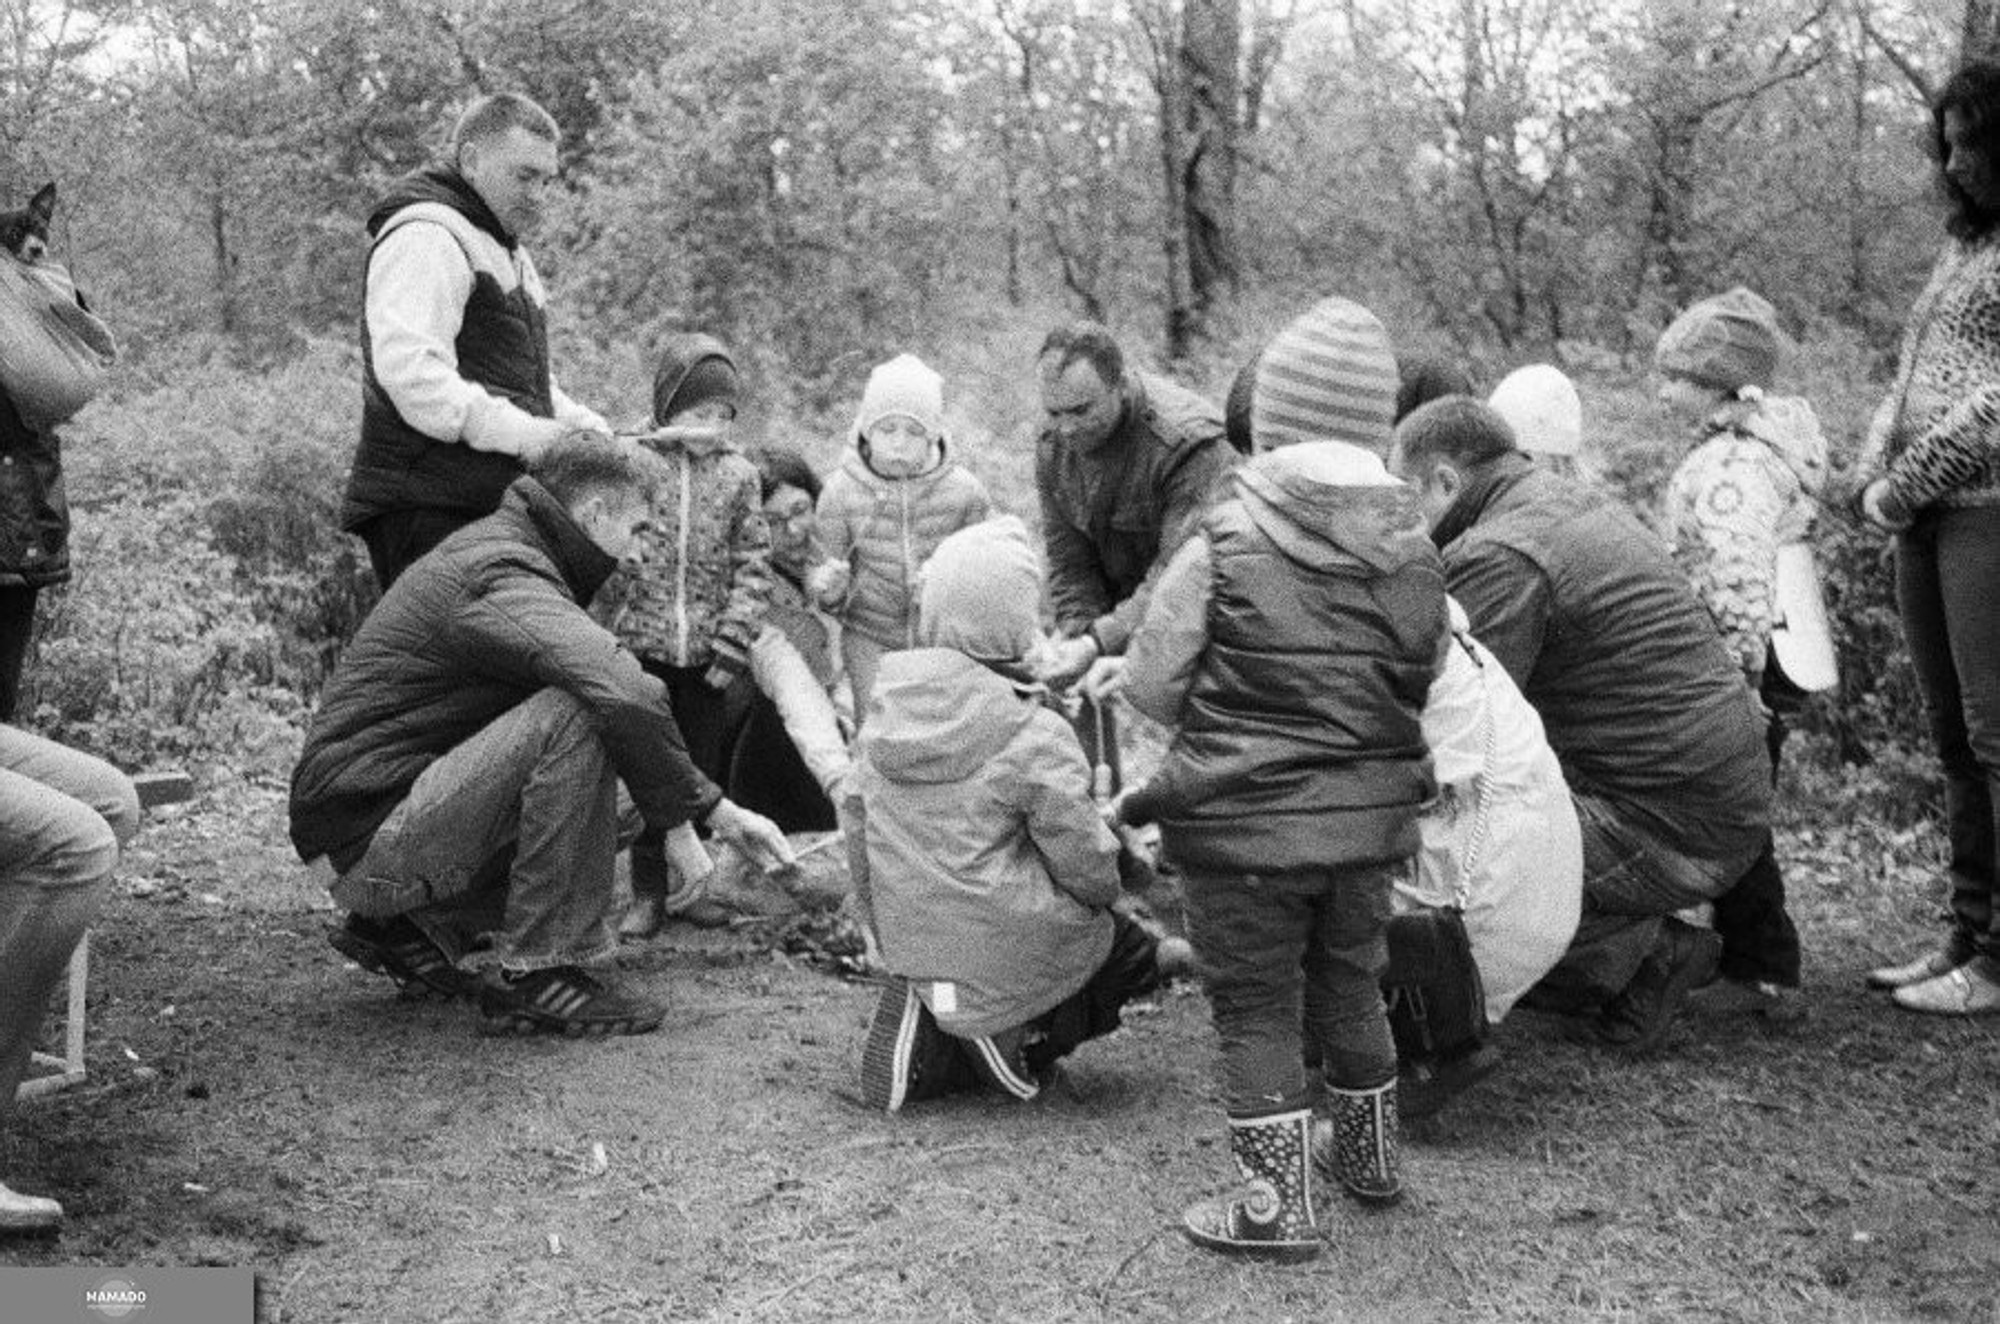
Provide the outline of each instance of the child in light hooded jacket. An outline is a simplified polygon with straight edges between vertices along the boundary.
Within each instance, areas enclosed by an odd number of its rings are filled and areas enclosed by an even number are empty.
[[[917,580],[924,562],[948,535],[984,520],[991,512],[990,496],[981,480],[949,455],[944,430],[942,379],[914,355],[902,354],[871,371],[856,420],[853,443],[838,469],[826,481],[816,516],[825,560],[809,581],[818,604],[841,620],[843,662],[851,684],[856,725],[865,725],[872,687],[883,653],[917,646]]]
[[[1041,575],[1025,526],[1011,515],[963,530],[942,541],[922,576],[918,647],[885,656],[876,689],[878,708],[860,742],[856,797],[849,801],[855,892],[893,981],[883,992],[863,1049],[861,1087],[868,1105],[896,1112],[908,1101],[982,1085],[1018,1099],[1034,1098],[1054,1063],[1085,1041],[1119,1028],[1121,1006],[1160,984],[1160,942],[1119,909],[1118,842],[1091,797],[1091,771],[1073,729],[1045,700],[1025,661],[1039,636]]]

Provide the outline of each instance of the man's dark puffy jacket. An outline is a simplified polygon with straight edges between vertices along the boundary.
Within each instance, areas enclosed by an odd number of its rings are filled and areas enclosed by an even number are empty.
[[[528,476],[515,481],[495,513],[456,532],[400,577],[363,624],[329,683],[292,780],[290,814],[292,842],[304,860],[326,855],[343,872],[364,855],[372,835],[431,763],[522,701],[550,686],[572,695],[592,715],[618,774],[650,827],[666,828],[707,816],[721,794],[690,762],[661,684],[583,608],[615,567],[547,490]]]

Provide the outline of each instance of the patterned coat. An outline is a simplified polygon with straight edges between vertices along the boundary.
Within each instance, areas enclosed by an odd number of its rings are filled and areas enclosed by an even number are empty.
[[[1974,506],[2000,504],[2000,231],[1972,241],[1951,241],[1911,313],[1900,351],[1898,375],[1874,420],[1861,470],[1863,480],[1887,476],[1892,497],[1913,514],[1929,506]]]
[[[1776,564],[1780,545],[1805,541],[1828,474],[1828,445],[1810,405],[1795,397],[1767,397],[1727,403],[1704,420],[1705,439],[1682,461],[1669,482],[1663,505],[1664,531],[1677,562],[1712,615],[1731,654],[1754,685],[1763,671],[1776,616]]]
[[[763,517],[759,471],[727,443],[706,449],[667,444],[657,451],[664,475],[636,549],[606,590],[613,628],[622,643],[642,659],[678,668],[717,666],[738,675],[747,668],[749,649],[760,631],[771,590],[768,528]]]

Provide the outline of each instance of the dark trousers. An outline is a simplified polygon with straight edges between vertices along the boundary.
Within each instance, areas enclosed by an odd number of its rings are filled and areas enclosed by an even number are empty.
[[[386,512],[368,521],[355,531],[366,547],[380,588],[385,592],[400,574],[452,533],[480,517],[472,511],[421,508]]]
[[[1040,1078],[1049,1066],[1089,1040],[1111,1033],[1121,1027],[1123,1006],[1156,990],[1161,982],[1157,966],[1157,940],[1128,915],[1114,909],[1114,940],[1105,961],[1080,990],[1024,1027],[1027,1032],[1021,1052],[1026,1064]]]
[[[776,704],[752,685],[746,712],[728,754],[728,778],[723,784],[729,799],[741,807],[766,816],[788,833],[830,831],[838,825],[834,808],[787,733]]]
[[[1801,973],[1801,943],[1788,909],[1782,872],[1775,857],[1774,841],[1768,835],[1761,853],[1741,878],[1714,902],[1714,927],[1724,942],[1719,972],[1731,980],[1774,983],[1783,987],[1798,987]],[[1802,711],[1808,696],[1785,678],[1773,654],[1768,656],[1760,693],[1768,712],[1767,743],[1775,786],[1789,719]]]
[[[2000,632],[2000,507],[1929,510],[1896,541],[1896,585],[1904,632],[1944,771],[1950,867],[1953,954],[1963,960],[1978,952],[2000,957],[2000,932],[1996,932],[1996,841],[2000,834]]]
[[[641,658],[642,668],[665,683],[672,712],[693,765],[717,784],[726,786],[728,755],[734,732],[741,726],[745,704],[739,685],[727,693],[715,691],[702,678],[706,668],[680,668],[649,658]],[[671,882],[662,855],[664,834],[647,828],[632,845],[632,879],[635,896],[666,896]]]
[[[1395,1079],[1398,1062],[1379,981],[1387,965],[1386,932],[1394,884],[1410,867],[1407,860],[1285,875],[1220,875],[1183,870],[1190,936],[1202,966],[1221,1047],[1224,1104],[1232,1116],[1257,1116],[1307,1105],[1314,1092],[1305,1076],[1302,1028],[1315,1042],[1329,1082],[1343,1089],[1370,1090]]]
[[[33,630],[34,613],[40,589],[36,586],[0,586],[0,722],[13,722],[18,708],[22,673]]]

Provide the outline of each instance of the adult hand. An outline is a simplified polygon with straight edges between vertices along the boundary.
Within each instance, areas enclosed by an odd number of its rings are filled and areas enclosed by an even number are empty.
[[[714,837],[739,851],[761,870],[768,872],[793,868],[797,862],[796,855],[784,834],[771,820],[742,808],[725,798],[718,803],[707,819],[707,825]]]
[[[1126,660],[1122,657],[1099,657],[1091,663],[1079,684],[1079,689],[1092,700],[1102,702],[1124,689]]]
[[[1890,532],[1900,532],[1909,527],[1913,519],[1912,514],[1895,494],[1888,478],[1882,477],[1871,481],[1863,491],[1860,504],[1863,515],[1876,526]]]
[[[1053,690],[1067,689],[1086,673],[1099,656],[1099,648],[1095,638],[1087,634],[1056,642],[1048,649],[1040,678],[1043,683]]]
[[[522,437],[518,457],[523,466],[531,469],[541,462],[568,431],[567,427],[553,419],[534,418],[529,420],[530,428]]]

